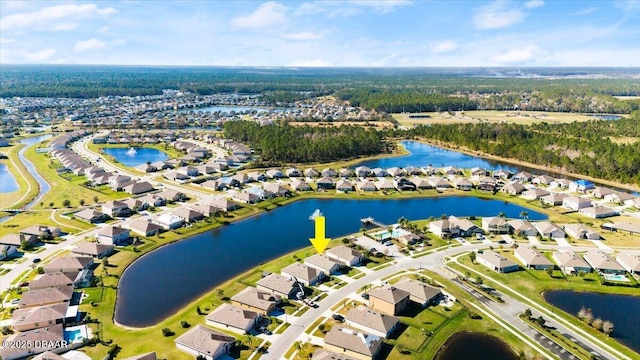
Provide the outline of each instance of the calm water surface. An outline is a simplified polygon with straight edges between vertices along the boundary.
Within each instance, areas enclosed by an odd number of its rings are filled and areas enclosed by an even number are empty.
[[[0,164],[0,193],[8,193],[16,191],[20,188],[19,187],[13,174],[9,171],[8,166],[4,164]]]
[[[119,284],[115,318],[121,324],[138,327],[154,324],[174,313],[191,301],[227,280],[264,262],[310,244],[308,239],[313,236],[313,223],[307,219],[317,209],[321,209],[327,219],[327,237],[335,237],[359,231],[361,218],[371,216],[386,224],[394,223],[401,216],[411,219],[420,219],[443,214],[465,216],[494,216],[503,211],[507,217],[517,218],[524,208],[501,201],[480,199],[472,197],[448,197],[442,198],[383,200],[357,200],[317,199],[301,200],[277,209],[204,233],[162,247],[142,257],[129,266],[123,274]],[[544,215],[527,209],[530,220],[545,220]]]
[[[169,158],[167,154],[157,149],[137,147],[135,149],[135,153],[130,150],[132,148],[103,148],[104,153],[114,157],[119,162],[128,167],[134,167],[149,162],[153,163],[159,161],[163,161]]]
[[[640,291],[638,296],[607,294],[588,292],[576,292],[569,290],[555,290],[553,291],[548,291],[543,294],[546,301],[572,315],[576,316],[581,307],[591,308],[594,318],[599,318],[610,321],[614,324],[613,338],[640,353],[640,326],[638,326],[638,320],[640,316]]]
[[[469,332],[459,332],[450,337],[437,354],[436,360],[514,360],[518,359],[515,353],[503,342],[498,338],[485,334]]]

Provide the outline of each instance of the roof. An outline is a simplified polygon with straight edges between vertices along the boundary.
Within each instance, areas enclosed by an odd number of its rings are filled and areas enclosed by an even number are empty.
[[[277,300],[279,300],[280,296],[268,293],[269,292],[262,291],[252,287],[248,287],[243,290],[237,294],[232,297],[231,300],[243,304],[265,311],[270,310],[275,304]]]
[[[383,340],[378,336],[364,333],[350,328],[339,326],[334,326],[325,336],[324,343],[351,351],[360,354],[373,357],[380,349]]]
[[[516,263],[491,250],[485,250],[481,253],[477,253],[477,259],[481,259],[496,267],[500,269],[513,266],[518,266]]]
[[[282,274],[283,273],[308,282],[318,277],[320,273],[320,271],[312,267],[296,262],[280,270]]]
[[[65,318],[69,302],[55,304],[37,307],[22,308],[14,311],[12,315],[13,323],[14,326],[19,326],[27,324],[38,324],[36,323],[48,324],[49,321],[53,321]]]
[[[624,268],[617,262],[600,250],[589,250],[584,255],[584,259],[594,268],[600,270],[600,269],[611,270],[624,271]]]
[[[329,271],[333,269],[336,265],[340,265],[339,263],[324,254],[315,254],[311,256],[304,259],[305,264],[319,268],[325,271]]]
[[[429,301],[435,297],[442,293],[440,289],[429,285],[422,282],[411,279],[405,278],[395,284],[395,287],[401,290],[408,292],[410,296],[416,299],[420,299],[421,303]]]
[[[317,349],[313,354],[311,360],[356,360],[356,358],[346,356],[346,355],[333,352],[323,349]]]
[[[11,335],[2,340],[12,343],[16,343],[33,344],[37,343],[42,345],[38,348],[42,349],[46,348],[53,349],[55,345],[54,344],[62,344],[64,339],[64,332],[62,323],[50,326],[18,333]],[[22,353],[24,349],[13,347],[15,348],[10,348],[0,347],[0,357],[5,358],[9,358],[13,354]],[[51,347],[47,346],[47,344],[52,344]]]
[[[65,286],[53,287],[31,290],[23,294],[19,306],[21,307],[38,306],[52,303],[69,301],[72,296],[74,288],[73,285],[67,285]]]
[[[104,244],[91,242],[82,242],[76,246],[72,251],[73,253],[80,254],[88,254],[93,256],[97,256],[106,252],[113,251],[114,247],[113,245]]]
[[[553,255],[557,262],[560,267],[583,268],[591,268],[591,266],[582,258],[578,256],[575,252],[567,250],[562,251],[556,251]]]
[[[53,260],[47,264],[43,267],[46,272],[56,272],[61,271],[65,269],[84,269],[88,267],[93,261],[92,257],[78,256],[64,256]]]
[[[326,250],[326,253],[332,255],[337,259],[344,261],[350,262],[353,260],[358,259],[362,257],[362,253],[344,245],[339,245],[339,246]]]
[[[175,339],[176,343],[205,354],[216,354],[223,345],[234,342],[236,338],[201,325],[197,325],[182,335]]]
[[[101,236],[113,237],[125,232],[129,232],[129,230],[118,226],[110,226],[106,227],[100,228],[97,234]]]
[[[67,360],[67,359],[57,354],[50,351],[47,351],[33,358],[32,360]]]
[[[207,320],[219,323],[243,330],[247,328],[254,323],[259,314],[256,312],[244,309],[240,307],[224,303],[206,316]]]
[[[257,281],[256,285],[275,291],[280,293],[289,294],[296,282],[288,277],[273,273]]]
[[[528,246],[520,246],[514,251],[527,265],[540,266],[553,266],[552,262],[539,252],[536,250]]]
[[[619,253],[616,258],[617,262],[624,266],[628,267],[630,269],[635,272],[639,272],[640,270],[640,257],[632,255],[625,253]]]
[[[349,310],[345,316],[347,320],[356,324],[385,333],[386,334],[396,326],[399,321],[396,317],[374,311],[364,306],[359,306]]]
[[[368,294],[370,297],[374,297],[386,302],[394,304],[397,304],[410,295],[407,291],[399,289],[393,286],[382,286],[384,287],[375,288],[369,291]]]
[[[149,352],[149,353],[137,355],[132,357],[129,357],[121,360],[157,360],[157,357],[156,352]]]
[[[51,273],[46,273],[41,275],[36,279],[31,281],[28,288],[33,289],[51,287],[59,286],[64,285],[72,285],[76,276],[74,273],[53,272]]]

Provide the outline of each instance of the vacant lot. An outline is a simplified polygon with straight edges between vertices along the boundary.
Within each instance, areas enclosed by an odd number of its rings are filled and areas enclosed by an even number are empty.
[[[436,112],[428,112],[417,114],[392,114],[393,118],[397,120],[401,125],[408,126],[412,126],[426,124],[443,124],[466,123],[493,122],[504,122],[524,124],[529,124],[542,122],[553,123],[568,123],[576,121],[583,121],[594,120],[594,116],[571,113],[538,112],[528,111],[505,111],[483,110],[481,111],[465,111],[449,113],[445,112],[440,113]],[[426,118],[410,118],[410,116],[430,116]]]

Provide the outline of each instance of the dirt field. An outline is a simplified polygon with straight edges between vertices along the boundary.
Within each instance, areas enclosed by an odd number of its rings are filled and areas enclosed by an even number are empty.
[[[595,119],[592,116],[572,113],[537,112],[525,111],[505,111],[484,110],[480,111],[467,111],[451,113],[446,112],[442,113],[431,112],[421,113],[419,115],[428,115],[428,118],[410,118],[410,115],[416,115],[418,114],[391,114],[401,125],[412,127],[410,126],[425,124],[443,124],[466,123],[491,122],[504,122],[524,124],[528,125],[534,123],[542,122],[553,123],[568,123],[576,121],[586,121]]]

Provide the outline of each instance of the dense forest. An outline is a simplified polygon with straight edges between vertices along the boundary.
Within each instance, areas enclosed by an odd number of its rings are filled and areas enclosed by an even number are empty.
[[[202,95],[220,93],[261,94],[274,105],[330,94],[367,108],[388,112],[475,109],[567,111],[580,112],[625,113],[640,109],[640,100],[619,100],[613,96],[640,96],[640,70],[636,68],[527,68],[523,69],[509,68],[270,68],[95,66],[46,65],[39,66],[17,65],[6,65],[0,68],[0,97],[58,97],[89,98],[119,95],[123,96],[158,95],[165,89],[177,89]]]
[[[286,163],[328,162],[358,156],[379,154],[388,151],[388,143],[383,140],[383,134],[373,129],[369,129],[353,126],[329,127],[318,127],[304,126],[296,127],[285,124],[269,126],[261,126],[255,122],[243,121],[234,121],[224,123],[224,131],[225,137],[248,144],[260,154],[260,161],[265,165],[280,165]]]
[[[614,121],[595,120],[588,122],[576,122],[568,124],[554,124],[540,123],[529,126],[504,123],[488,123],[422,126],[407,130],[388,131],[387,136],[408,137],[420,137],[443,142],[494,155],[516,159],[544,166],[558,167],[566,171],[619,182],[640,184],[640,112],[636,111],[630,117]]]

